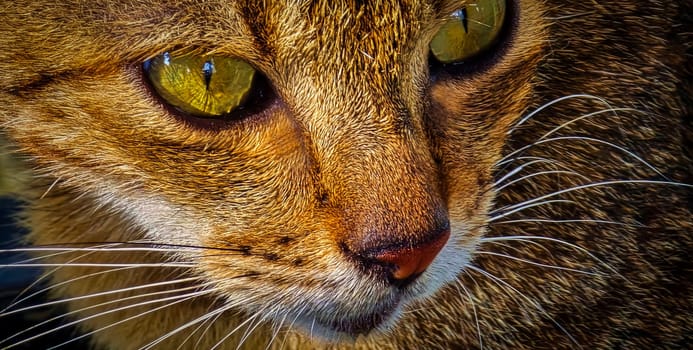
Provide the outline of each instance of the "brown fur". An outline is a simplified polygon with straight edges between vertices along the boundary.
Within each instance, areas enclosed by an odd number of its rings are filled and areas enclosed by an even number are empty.
[[[534,207],[488,222],[505,207],[577,185],[613,180],[647,180],[691,183],[690,58],[690,3],[686,1],[512,1],[517,13],[506,42],[489,64],[467,73],[428,70],[428,44],[444,17],[461,4],[417,2],[309,2],[305,4],[181,0],[145,2],[103,1],[50,3],[23,1],[0,5],[0,124],[36,176],[21,196],[29,203],[25,215],[33,245],[137,241],[194,246],[173,252],[74,252],[42,260],[48,262],[138,263],[179,262],[193,267],[147,267],[106,273],[62,285],[53,295],[66,298],[178,278],[195,279],[174,286],[212,288],[216,291],[95,333],[93,343],[115,349],[137,348],[219,306],[239,303],[215,321],[197,347],[209,348],[240,323],[241,329],[224,342],[232,349],[247,333],[246,348],[264,347],[275,333],[271,322],[284,323],[274,347],[403,348],[478,348],[497,349],[686,347],[693,331],[690,256],[693,249],[690,187],[659,183],[610,184],[570,191],[550,199],[564,200]],[[153,97],[141,78],[140,62],[170,49],[192,49],[246,59],[265,74],[279,97],[259,114],[206,131],[173,116]],[[300,307],[346,318],[375,308],[373,300],[387,299],[393,291],[347,258],[342,247],[368,247],[393,238],[414,242],[443,218],[451,220],[452,243],[414,287],[423,290],[443,274],[449,260],[469,252],[472,265],[493,275],[497,280],[467,267],[430,297],[411,302],[390,329],[380,329],[356,339],[309,339],[309,329],[291,326]],[[583,115],[608,108],[595,98],[575,98],[556,103],[514,129],[520,118],[553,100],[572,94],[591,94],[624,111],[604,113],[572,122],[551,136],[582,136],[614,143],[635,153],[662,174],[615,147],[589,140],[562,139],[536,145],[519,155],[554,160],[531,164],[519,176],[550,170],[570,170],[583,175],[541,174],[499,190],[494,181],[529,159],[498,164],[502,157],[535,141],[554,128]],[[82,322],[83,331],[98,329],[163,304],[128,309]],[[69,302],[71,311],[124,297],[174,288],[168,285]],[[64,267],[50,274],[54,284],[105,269],[92,267]],[[78,312],[80,317],[134,303],[128,300]],[[176,348],[195,327],[169,338],[160,348]],[[493,242],[490,237],[539,236],[549,239],[530,238]],[[266,318],[249,316],[264,307]],[[587,271],[589,275],[544,265]]]

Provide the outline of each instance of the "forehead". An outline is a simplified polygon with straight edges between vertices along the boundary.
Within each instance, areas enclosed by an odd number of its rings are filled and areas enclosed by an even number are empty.
[[[228,4],[240,21],[231,25],[242,28],[245,37],[251,37],[254,45],[260,50],[259,56],[272,56],[275,52],[271,46],[294,47],[308,53],[325,57],[333,55],[348,56],[358,52],[376,61],[381,60],[381,53],[385,52],[389,55],[414,50],[414,42],[420,37],[430,36],[443,18],[464,5],[463,1],[282,1],[271,2],[239,1]],[[328,57],[336,62],[343,61],[338,57]]]
[[[346,1],[342,0],[294,1],[287,0],[269,1],[243,0],[238,1],[218,0],[161,0],[144,2],[133,0],[120,1],[104,0],[95,0],[88,2],[68,0],[46,6],[43,2],[33,1],[8,9],[8,16],[36,23],[36,27],[49,29],[54,25],[60,25],[60,30],[50,30],[51,36],[70,29],[73,36],[78,33],[85,33],[85,39],[96,38],[107,43],[129,37],[131,42],[146,42],[151,46],[187,46],[196,45],[214,47],[225,41],[243,46],[253,38],[260,43],[272,40],[284,44],[290,44],[301,36],[317,35],[330,36],[334,42],[366,41],[377,38],[396,43],[407,39],[412,33],[432,28],[443,18],[464,5],[467,1],[430,0],[424,1]],[[382,34],[392,33],[391,37]]]
[[[47,4],[37,0],[28,0],[9,7],[1,15],[4,38],[0,41],[8,51],[34,60],[36,68],[47,69],[96,70],[145,60],[163,52],[179,48],[200,50],[230,55],[253,62],[260,68],[268,72],[284,67],[300,67],[294,61],[328,63],[332,71],[340,71],[342,67],[364,67],[382,72],[398,70],[397,62],[407,62],[401,56],[416,52],[425,52],[425,47],[443,18],[464,5],[467,1],[345,1],[323,0],[316,1],[196,0],[117,1],[109,0],[94,0],[90,1],[66,0]],[[32,52],[31,58],[21,52],[30,48]],[[31,28],[20,32],[9,28]]]
[[[402,0],[396,1],[346,1],[342,0],[296,1],[285,0],[271,1],[241,0],[237,1],[209,0],[190,0],[156,1],[144,2],[131,0],[114,2],[97,0],[86,6],[82,4],[67,5],[66,7],[78,11],[83,10],[79,15],[91,19],[93,25],[104,24],[112,25],[135,24],[144,26],[156,33],[158,29],[172,29],[171,26],[178,25],[181,33],[189,27],[197,25],[211,35],[215,34],[217,30],[236,31],[246,29],[252,33],[262,35],[262,31],[274,30],[278,32],[296,32],[296,29],[316,30],[323,29],[335,32],[358,33],[365,34],[371,32],[384,31],[406,32],[427,22],[440,20],[470,1],[429,0],[419,1]]]

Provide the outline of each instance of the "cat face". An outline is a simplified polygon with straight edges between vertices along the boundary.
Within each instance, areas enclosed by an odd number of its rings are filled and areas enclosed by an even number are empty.
[[[86,261],[159,261],[177,265],[175,274],[191,279],[224,309],[258,316],[262,320],[295,326],[302,334],[328,341],[383,336],[401,327],[404,309],[440,302],[441,289],[452,285],[471,262],[485,233],[497,190],[493,178],[514,127],[535,102],[531,98],[544,76],[536,74],[550,38],[543,5],[533,0],[508,1],[502,29],[490,46],[462,63],[440,63],[431,55],[431,43],[454,12],[485,2],[350,3],[346,2],[271,3],[207,1],[89,4],[24,4],[6,14],[4,28],[19,26],[27,29],[1,38],[0,71],[4,82],[0,123],[39,174],[36,196],[64,207],[77,230],[66,230],[67,222],[31,237],[38,244],[90,242],[127,242],[165,248],[144,258],[107,253],[99,257],[80,257]],[[230,57],[246,63],[257,73],[247,107],[219,117],[193,114],[163,96],[151,73],[154,62],[201,56],[200,73],[213,80],[221,70],[219,62]],[[84,293],[85,286],[67,287],[65,295]],[[41,181],[58,185],[48,191]],[[137,275],[135,284],[149,277]]]
[[[69,9],[64,23],[48,22],[73,28],[62,36],[47,37],[63,50],[41,51],[11,89],[12,103],[24,107],[9,121],[27,147],[56,150],[36,159],[86,193],[100,193],[96,201],[122,210],[132,224],[143,227],[143,236],[130,238],[207,248],[179,254],[178,259],[195,262],[194,273],[218,286],[220,294],[231,302],[244,301],[250,310],[269,304],[314,333],[331,339],[342,334],[353,336],[394,325],[402,308],[412,301],[427,296],[454,279],[468,261],[481,234],[492,197],[491,174],[510,126],[525,106],[524,97],[530,90],[531,68],[540,50],[533,39],[542,31],[535,16],[510,8],[509,17],[525,20],[526,26],[509,29],[496,48],[506,54],[484,58],[476,71],[451,65],[431,68],[429,44],[447,16],[464,4],[451,4],[438,8],[428,4],[311,5],[219,3],[188,5],[201,20],[187,23],[166,3],[152,3],[145,13],[129,14],[125,3],[87,13]],[[253,65],[269,86],[261,102],[240,117],[214,119],[184,115],[162,102],[147,82],[141,62],[160,53],[164,50],[176,50],[174,55],[209,55],[235,57]],[[419,246],[443,233],[451,237],[438,243],[440,252],[423,274],[403,287],[389,281],[393,263],[372,263],[373,257],[389,250],[416,254]],[[515,79],[502,88],[488,89],[488,83],[514,71]]]

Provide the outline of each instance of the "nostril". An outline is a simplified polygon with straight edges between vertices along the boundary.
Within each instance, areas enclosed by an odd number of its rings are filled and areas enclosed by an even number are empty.
[[[373,247],[361,252],[352,250],[346,243],[342,245],[343,252],[356,259],[360,267],[369,273],[383,276],[390,284],[400,287],[404,287],[412,282],[428,268],[450,237],[449,226],[445,224],[445,228],[428,234],[425,241],[413,242],[409,241],[401,242],[390,242],[386,245],[378,247]]]
[[[395,283],[400,283],[411,280],[412,281],[422,273],[432,262],[448,240],[450,235],[449,229],[446,230],[437,235],[430,240],[420,243],[416,245],[393,249],[384,249],[371,257],[378,262],[392,266],[391,277]]]

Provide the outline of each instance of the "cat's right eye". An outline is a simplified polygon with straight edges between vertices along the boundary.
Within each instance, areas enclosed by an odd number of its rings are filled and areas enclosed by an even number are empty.
[[[497,41],[505,20],[506,6],[506,0],[477,0],[469,2],[462,8],[451,14],[450,18],[435,35],[429,45],[432,56],[439,62],[444,64],[455,63],[461,63],[485,51]]]
[[[167,52],[146,61],[143,65],[143,69],[147,78],[155,91],[166,103],[183,112],[197,117],[208,118],[220,118],[228,115],[248,102],[253,92],[253,86],[258,74],[254,68],[244,61],[236,58],[221,56],[187,54],[183,55],[174,55]]]

